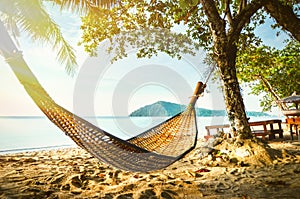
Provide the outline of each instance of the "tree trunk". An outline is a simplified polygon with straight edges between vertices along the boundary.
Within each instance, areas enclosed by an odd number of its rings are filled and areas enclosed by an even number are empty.
[[[267,79],[266,79],[261,76],[258,78],[261,79],[261,80],[265,86],[271,94],[273,96],[274,100],[277,104],[281,111],[282,110],[288,110],[288,106],[287,108],[286,104],[280,102],[281,99],[276,93]]]
[[[236,68],[235,64],[237,53],[237,47],[234,43],[238,41],[240,33],[244,24],[248,21],[253,12],[257,10],[261,5],[257,4],[254,9],[245,16],[239,26],[238,19],[228,27],[227,28],[225,20],[220,17],[218,9],[215,5],[215,1],[211,0],[201,0],[202,5],[205,13],[208,18],[211,31],[212,32],[214,48],[214,53],[216,56],[216,60],[221,74],[221,78],[223,85],[223,93],[224,93],[226,109],[233,134],[233,135],[243,139],[252,138],[252,134],[247,118],[244,105],[242,95],[241,97],[240,89],[236,74]],[[229,28],[228,32],[226,30]]]
[[[221,78],[223,86],[223,93],[224,93],[226,109],[230,123],[233,134],[243,139],[251,138],[252,136],[251,130],[248,121],[242,96],[241,97],[240,87],[237,79],[236,72],[235,63],[237,51],[237,47],[233,44],[228,43],[221,39],[217,39],[215,45],[215,46],[220,54],[218,54],[217,59],[218,66],[221,74]]]

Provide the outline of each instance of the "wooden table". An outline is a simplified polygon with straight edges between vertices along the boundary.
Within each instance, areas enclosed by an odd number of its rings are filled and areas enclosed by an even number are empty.
[[[249,124],[252,130],[252,133],[256,135],[254,136],[262,136],[262,139],[265,139],[265,136],[269,135],[269,140],[274,139],[275,139],[276,136],[274,135],[278,134],[279,136],[279,138],[283,138],[283,131],[281,125],[282,121],[278,119],[274,119],[276,120],[267,120],[263,121],[251,122]],[[254,127],[262,127],[262,129],[257,129]]]
[[[300,126],[300,117],[292,117],[290,118],[286,118],[286,122],[289,126],[290,128],[290,132],[292,140],[293,140],[293,134],[296,134],[296,137],[297,135],[299,142],[300,140],[300,138],[298,130],[298,126]],[[295,129],[295,133],[293,131],[293,126]]]
[[[267,120],[263,121],[249,122],[249,124],[251,128],[252,133],[256,136],[261,136],[263,140],[267,135],[271,141],[272,138],[273,139],[275,139],[275,135],[278,134],[279,134],[279,138],[283,138],[283,131],[281,125],[282,121],[280,119],[276,119],[272,120]],[[216,132],[223,131],[223,133],[225,128],[229,128],[230,126],[229,124],[225,124],[223,125],[219,125],[207,126],[205,127],[207,131],[207,136],[211,136],[211,132],[209,132],[213,129],[215,129],[218,131]]]

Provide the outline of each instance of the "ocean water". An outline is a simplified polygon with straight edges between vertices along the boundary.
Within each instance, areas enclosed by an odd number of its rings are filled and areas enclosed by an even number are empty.
[[[48,149],[69,147],[76,146],[71,139],[67,136],[57,127],[53,124],[45,117],[0,117],[0,154],[13,153],[27,151],[32,151]],[[150,128],[164,121],[169,118],[163,117],[97,117],[95,118],[85,118],[85,119],[106,131],[122,139],[127,139],[145,131]],[[197,117],[198,136],[202,137],[206,135],[205,126],[229,123],[225,117]],[[265,120],[271,118],[251,118],[252,121]]]

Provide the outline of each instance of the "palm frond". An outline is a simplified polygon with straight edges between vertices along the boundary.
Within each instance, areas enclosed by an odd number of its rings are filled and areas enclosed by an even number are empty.
[[[37,41],[45,43],[48,43],[52,45],[54,50],[57,51],[57,57],[58,61],[66,66],[66,71],[70,74],[74,74],[77,64],[74,51],[72,47],[67,43],[62,34],[59,27],[50,17],[43,7],[40,0],[15,0],[15,7],[18,11],[17,15],[14,16],[15,20],[22,31],[26,32],[30,36],[33,41]]]
[[[110,8],[111,7],[116,4],[117,4],[118,0],[47,0],[54,3],[55,4],[60,6],[62,10],[63,9],[67,9],[77,13],[86,13],[91,12],[96,9],[100,7]]]

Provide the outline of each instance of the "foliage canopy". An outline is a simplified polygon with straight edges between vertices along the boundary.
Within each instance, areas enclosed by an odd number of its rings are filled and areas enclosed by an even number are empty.
[[[150,56],[160,51],[179,58],[182,52],[190,52],[189,45],[201,46],[206,50],[212,59],[217,65],[219,70],[220,78],[222,82],[227,114],[233,131],[235,135],[240,135],[241,138],[247,138],[252,137],[243,102],[237,77],[236,62],[236,58],[244,53],[251,52],[262,49],[268,49],[260,47],[261,43],[261,39],[255,35],[254,29],[261,24],[264,24],[266,17],[270,16],[276,20],[275,26],[281,27],[282,29],[291,33],[292,37],[300,41],[300,20],[297,14],[300,6],[299,1],[261,0],[223,0],[219,1],[211,0],[167,0],[163,1],[159,0],[123,0],[117,2],[113,7],[107,8],[99,8],[97,12],[90,12],[89,15],[83,18],[83,35],[81,43],[85,45],[86,50],[92,54],[94,54],[99,43],[106,39],[110,39],[114,45],[111,49],[115,49],[121,53],[116,53],[121,57],[126,56],[123,45],[129,44],[120,38],[115,39],[114,36],[125,33],[130,37],[124,37],[141,50],[138,56]],[[138,41],[137,37],[131,37],[131,32],[139,30],[147,29],[151,31],[155,29],[161,29],[174,30],[178,26],[183,27],[184,33],[187,39],[172,39],[167,41],[155,38],[146,44]],[[260,72],[257,68],[256,62],[248,66],[254,70]],[[270,70],[269,77],[273,74],[275,80],[275,73],[273,69],[267,69]],[[272,62],[269,58],[265,57],[266,62]],[[241,66],[239,72],[243,71]],[[177,43],[181,41],[188,41],[186,42]]]
[[[237,70],[239,79],[243,82],[249,83],[253,94],[260,95],[258,94],[263,94],[263,98],[261,100],[261,105],[265,111],[270,110],[272,106],[277,105],[275,102],[278,100],[288,96],[295,92],[300,94],[300,75],[299,71],[300,67],[300,43],[296,41],[292,40],[282,49],[277,49],[262,45],[258,47],[253,45],[240,52],[237,58]]]
[[[116,43],[120,46],[115,48],[117,56],[116,59],[126,56],[123,46],[126,42],[138,49],[138,57],[149,57],[158,53],[158,51],[167,53],[173,57],[180,58],[182,53],[193,53],[192,45],[196,48],[202,47],[209,52],[213,52],[213,42],[212,31],[207,17],[202,6],[198,0],[188,1],[184,0],[174,1],[163,1],[151,0],[150,2],[137,0],[122,0],[111,8],[107,7],[98,8],[96,12],[91,12],[86,16],[82,18],[83,25],[81,26],[83,33],[81,44],[85,46],[86,51],[92,55],[96,55],[96,50],[99,43],[106,39],[116,40],[115,35],[119,36]],[[251,83],[253,94],[267,93],[260,103],[265,110],[269,110],[273,101],[281,97],[288,95],[299,86],[295,78],[299,79],[296,71],[298,68],[297,64],[299,49],[299,45],[292,41],[282,50],[277,50],[262,44],[262,40],[254,33],[255,28],[265,23],[266,18],[271,17],[265,13],[265,9],[258,9],[251,17],[251,23],[248,21],[242,29],[237,43],[238,49],[238,57],[237,61],[238,73],[238,78],[243,82]],[[233,34],[233,30],[235,23],[234,19],[248,10],[243,10],[249,2],[241,0],[234,1],[216,1],[216,5],[220,17],[227,21],[228,26],[227,31],[228,35]],[[299,10],[299,4],[295,1],[284,2],[293,8],[296,14]],[[187,32],[183,33],[177,33],[169,31],[178,26]],[[282,83],[288,73],[289,77],[289,82],[282,87]],[[276,22],[271,28],[281,27]],[[168,33],[168,38],[173,38],[166,40],[162,37]],[[153,39],[150,35],[157,35]],[[241,16],[239,20],[243,20]],[[163,28],[164,32],[160,32]]]

